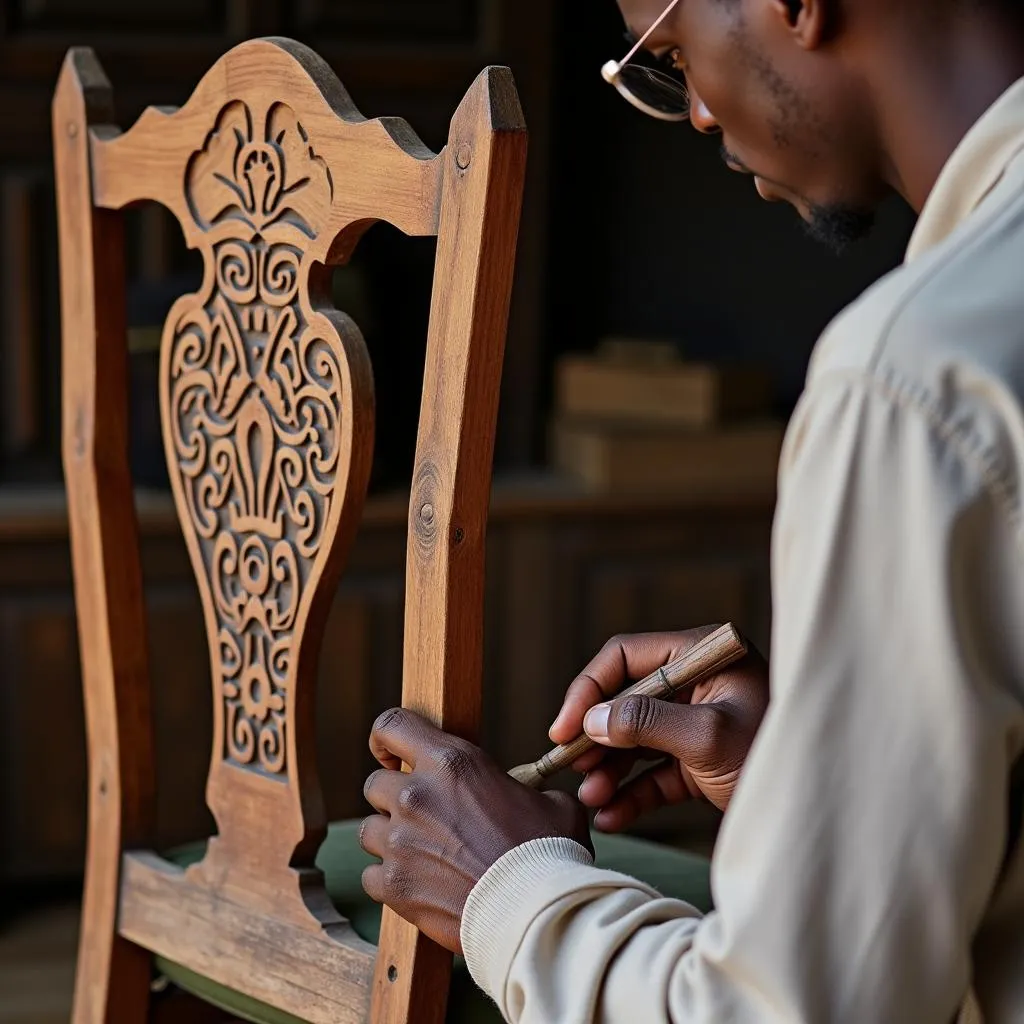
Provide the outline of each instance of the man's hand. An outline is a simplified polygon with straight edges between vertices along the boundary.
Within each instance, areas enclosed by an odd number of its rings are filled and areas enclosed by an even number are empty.
[[[363,790],[367,800],[379,813],[364,820],[359,837],[362,848],[383,861],[364,870],[362,884],[370,898],[386,904],[448,950],[461,954],[460,931],[461,916],[469,893],[488,868],[507,852],[529,840],[547,837],[570,837],[592,850],[586,814],[580,803],[563,793],[539,793],[514,781],[474,745],[443,732],[413,712],[396,708],[379,716],[371,732],[370,749],[384,767],[370,775]],[[403,762],[411,768],[407,773],[400,770]]]
[[[572,767],[586,775],[578,795],[586,806],[599,809],[594,824],[603,831],[620,831],[642,814],[663,805],[703,796],[725,811],[768,703],[768,666],[752,647],[746,657],[697,685],[676,703],[646,697],[628,697],[608,702],[624,686],[645,677],[689,649],[718,627],[709,626],[686,631],[622,636],[611,639],[570,686],[562,708],[549,733],[555,743],[569,742],[584,730],[601,745],[580,758]],[[651,760],[659,762],[622,785],[638,762]]]

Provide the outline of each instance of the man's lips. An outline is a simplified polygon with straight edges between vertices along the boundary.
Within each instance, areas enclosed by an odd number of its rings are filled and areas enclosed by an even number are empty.
[[[755,174],[748,168],[735,164],[733,161],[726,159],[726,164],[730,170],[753,177],[754,184],[757,191],[761,198],[767,201],[775,201],[778,197],[765,180]]]
[[[721,154],[724,163],[732,171],[753,177],[755,188],[762,199],[771,202],[779,201],[783,195],[764,179],[758,175],[750,168],[741,162],[723,147]]]

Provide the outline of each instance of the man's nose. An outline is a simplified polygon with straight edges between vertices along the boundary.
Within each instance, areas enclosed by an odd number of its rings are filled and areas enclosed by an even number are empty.
[[[722,130],[708,108],[699,95],[695,90],[690,89],[690,120],[693,127],[703,134],[717,134]]]

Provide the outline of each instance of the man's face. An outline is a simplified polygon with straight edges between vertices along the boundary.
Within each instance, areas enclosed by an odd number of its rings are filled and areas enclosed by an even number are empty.
[[[752,174],[755,187],[765,200],[791,202],[815,235],[838,248],[869,231],[875,208],[888,192],[880,172],[866,104],[833,39],[823,44],[823,32],[813,19],[824,17],[820,1],[793,10],[788,0],[682,0],[646,41],[646,48],[659,57],[677,51],[677,66],[684,70],[691,96],[691,123],[704,133],[721,133],[722,157],[733,170]],[[652,25],[669,0],[617,0],[628,27],[638,37]]]

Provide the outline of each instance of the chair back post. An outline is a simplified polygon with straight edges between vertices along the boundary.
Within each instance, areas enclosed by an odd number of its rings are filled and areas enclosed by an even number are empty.
[[[120,214],[94,209],[89,150],[92,126],[111,123],[113,102],[110,85],[90,50],[72,49],[65,59],[51,106],[60,258],[62,352],[62,447],[88,747],[88,821],[87,854],[73,1019],[78,1024],[144,1019],[151,979],[148,953],[117,936],[117,918],[121,851],[152,844],[155,813],[155,777],[145,617],[138,535],[128,455],[128,356],[126,332],[123,226]]]
[[[477,77],[453,117],[447,146],[440,155],[444,169],[432,302],[408,525],[402,703],[449,731],[471,740],[478,739],[482,690],[485,544],[500,386],[518,236],[528,140],[524,118],[511,72],[505,67],[487,67]],[[385,907],[378,949],[372,1005],[373,1024],[441,1024],[444,1018],[451,956]]]

